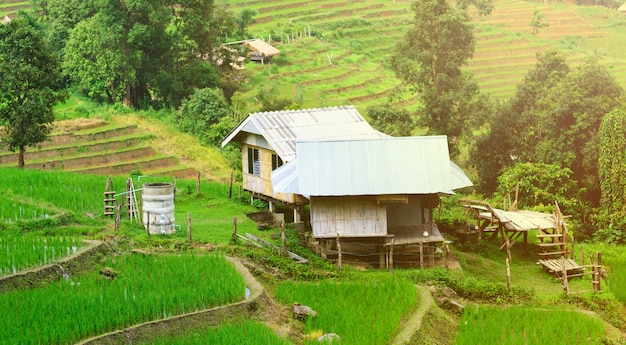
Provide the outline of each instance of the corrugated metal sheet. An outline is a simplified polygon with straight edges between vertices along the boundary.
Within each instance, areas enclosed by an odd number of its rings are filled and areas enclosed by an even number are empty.
[[[449,192],[454,189],[472,185],[466,175],[449,160],[447,141],[446,136],[429,136],[427,137],[412,137],[359,140],[325,141],[302,141],[297,143],[298,162],[284,175],[277,171],[272,177],[274,184],[281,185],[280,180],[289,176],[288,184],[293,192],[305,195],[320,196],[403,194],[424,194]],[[297,181],[297,191],[293,191],[295,178]]]
[[[252,113],[223,140],[222,147],[234,140],[241,131],[262,135],[285,163],[296,159],[296,140],[325,140],[348,139],[365,139],[387,137],[386,135],[373,129],[353,106],[334,107]]]

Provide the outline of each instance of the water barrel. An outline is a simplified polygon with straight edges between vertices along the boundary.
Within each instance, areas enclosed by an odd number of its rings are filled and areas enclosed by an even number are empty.
[[[174,205],[174,188],[172,183],[147,183],[142,186],[143,214],[143,220],[144,226],[150,234],[170,234],[175,232]]]

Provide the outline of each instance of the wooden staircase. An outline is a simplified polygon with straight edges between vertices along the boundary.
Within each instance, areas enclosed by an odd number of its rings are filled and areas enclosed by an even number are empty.
[[[558,204],[555,201],[555,225],[553,229],[538,229],[537,239],[541,242],[537,245],[541,248],[539,255],[544,259],[567,257],[569,253],[568,242],[568,231]]]

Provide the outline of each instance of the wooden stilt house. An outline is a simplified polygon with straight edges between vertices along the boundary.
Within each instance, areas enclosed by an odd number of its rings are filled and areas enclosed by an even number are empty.
[[[296,140],[326,140],[337,139],[380,138],[386,136],[371,127],[354,107],[350,106],[251,113],[222,141],[222,147],[231,142],[237,142],[241,144],[242,154],[242,162],[243,188],[254,197],[263,199],[269,202],[271,210],[274,203],[280,203],[294,209],[294,222],[301,222],[301,206],[309,204],[309,200],[300,194],[279,192],[274,189],[271,177],[271,172],[296,158]]]
[[[358,256],[370,252],[383,267],[386,248],[392,243],[398,253],[413,253],[432,261],[436,250],[444,240],[434,220],[434,213],[438,206],[440,195],[453,193],[454,189],[471,186],[471,182],[459,167],[450,161],[446,136],[431,136],[427,137],[379,138],[356,140],[324,141],[297,141],[296,146],[297,159],[272,173],[272,181],[276,190],[307,196],[311,203],[311,224],[313,235],[322,245],[323,256],[333,252],[338,242],[352,242],[351,250]]]

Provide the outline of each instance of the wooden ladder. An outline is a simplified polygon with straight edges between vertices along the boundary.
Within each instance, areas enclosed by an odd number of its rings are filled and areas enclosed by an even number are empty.
[[[137,200],[135,189],[133,183],[132,178],[127,179],[127,213],[130,220],[140,220]]]
[[[110,177],[109,179],[108,177],[106,184],[106,188],[104,194],[104,216],[107,217],[114,217],[116,208],[117,201],[114,196],[115,196],[115,191],[111,191],[112,186]]]
[[[540,241],[539,246],[541,249],[540,256],[544,258],[551,256],[561,257],[562,256],[567,257],[569,252],[568,247],[568,231],[558,204],[555,201],[555,211],[554,215],[555,219],[555,226],[552,234],[548,230],[539,228],[537,237]],[[543,242],[549,238],[550,242]]]

